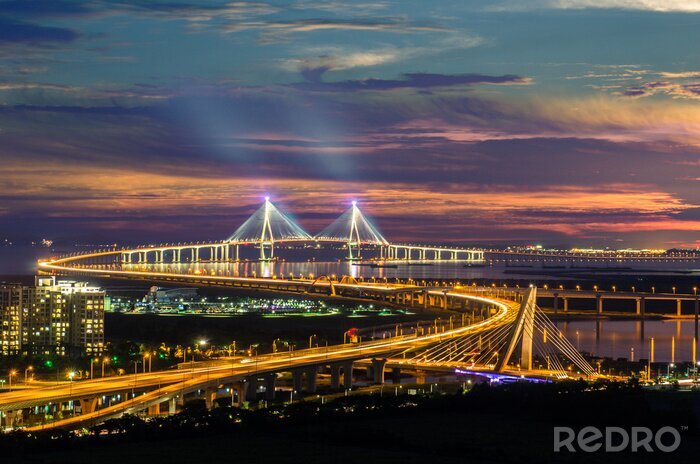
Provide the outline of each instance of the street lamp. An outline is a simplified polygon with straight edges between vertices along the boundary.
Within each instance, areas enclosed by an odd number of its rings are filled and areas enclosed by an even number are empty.
[[[28,371],[32,371],[33,369],[33,365],[32,367],[31,365],[27,367],[24,372],[24,382],[26,385],[28,376]]]
[[[69,373],[68,371],[68,377],[70,382],[69,387],[69,398],[71,406],[71,416],[75,415],[74,414],[74,403],[72,397],[72,384],[76,373],[74,371],[70,371]]]
[[[12,389],[12,379],[17,373],[17,371],[16,370],[12,370],[8,372],[9,386],[9,390],[11,393]]]
[[[101,375],[104,379],[105,373],[105,364],[109,362],[109,358],[108,357],[104,357],[102,361],[101,370]]]

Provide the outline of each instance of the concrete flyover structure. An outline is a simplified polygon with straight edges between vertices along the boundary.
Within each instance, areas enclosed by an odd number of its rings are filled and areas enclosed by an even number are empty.
[[[194,367],[181,366],[181,369],[149,373],[142,373],[60,384],[53,386],[0,394],[0,409],[5,425],[17,424],[28,409],[49,407],[60,408],[63,403],[71,403],[73,413],[78,403],[81,414],[53,422],[36,425],[28,430],[36,430],[54,427],[76,428],[94,424],[127,413],[147,410],[152,414],[159,414],[164,403],[169,413],[173,413],[186,396],[203,390],[207,405],[211,406],[217,395],[230,394],[233,401],[238,402],[256,397],[259,385],[264,388],[267,399],[274,399],[276,378],[280,372],[290,372],[293,379],[293,393],[315,392],[316,376],[320,369],[330,369],[332,387],[339,387],[342,373],[344,388],[351,388],[353,363],[360,360],[369,360],[374,368],[375,380],[383,383],[383,372],[387,357],[400,352],[411,352],[429,346],[499,328],[512,322],[522,305],[518,302],[465,293],[435,290],[437,297],[468,300],[467,306],[488,308],[488,314],[477,315],[475,310],[469,317],[430,326],[405,327],[388,337],[367,341],[355,341],[339,345],[229,359]],[[112,404],[116,394],[120,400]]]
[[[595,300],[595,314],[604,315],[604,301],[635,301],[635,314],[641,317],[646,316],[646,303],[650,301],[663,301],[675,303],[675,317],[693,316],[697,319],[700,306],[700,296],[696,292],[692,294],[620,291],[614,290],[606,291],[597,289],[591,290],[584,290],[557,288],[541,288],[538,293],[538,298],[551,298],[552,308],[556,314],[561,310],[565,313],[570,311],[570,300]],[[505,291],[512,291],[516,289],[505,289]],[[684,302],[687,309],[684,313]],[[688,311],[692,306],[692,312]]]

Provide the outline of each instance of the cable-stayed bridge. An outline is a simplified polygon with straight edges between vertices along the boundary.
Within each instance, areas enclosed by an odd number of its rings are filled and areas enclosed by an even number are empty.
[[[254,246],[259,248],[259,260],[264,261],[275,259],[275,245],[298,242],[319,244],[326,243],[344,245],[347,250],[346,260],[361,260],[362,247],[379,247],[379,259],[388,260],[408,260],[437,261],[446,260],[472,262],[482,262],[484,258],[482,250],[464,248],[392,243],[383,236],[371,219],[361,211],[356,202],[335,220],[315,236],[308,233],[296,222],[292,216],[275,205],[266,197],[263,204],[225,240],[218,241],[145,246],[120,251],[120,264],[128,264],[202,262],[222,262],[237,261],[241,259],[240,246]]]
[[[369,287],[363,297],[385,298],[410,307],[444,307],[453,312],[450,317],[427,324],[408,324],[397,326],[391,333],[383,332],[368,340],[357,337],[344,344],[225,359],[193,365],[182,364],[179,369],[102,378],[0,394],[0,410],[6,425],[15,425],[28,415],[27,410],[59,410],[64,403],[80,404],[80,413],[54,422],[28,425],[30,432],[54,427],[71,428],[86,427],[123,414],[143,411],[150,415],[162,415],[161,405],[171,414],[189,398],[203,396],[208,407],[212,407],[218,397],[230,397],[234,404],[257,399],[261,393],[268,400],[274,401],[281,373],[291,373],[291,397],[316,392],[317,378],[321,372],[330,373],[330,389],[353,388],[354,367],[366,366],[366,377],[378,385],[385,382],[385,369],[415,371],[439,369],[488,379],[513,378],[551,381],[563,377],[594,378],[597,373],[535,306],[536,289],[495,297],[488,288],[479,289],[465,288],[440,289],[395,285],[379,286],[347,282],[336,286],[351,288]],[[331,281],[314,283],[320,287],[331,287]]]

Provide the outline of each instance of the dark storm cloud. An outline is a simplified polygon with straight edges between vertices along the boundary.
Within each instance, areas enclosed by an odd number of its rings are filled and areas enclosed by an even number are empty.
[[[320,77],[326,69],[322,68],[306,69],[304,75],[317,79],[309,79],[310,82],[295,84],[297,88],[310,91],[347,92],[366,91],[386,91],[400,89],[428,89],[440,87],[465,86],[471,86],[485,84],[529,84],[529,79],[523,76],[511,75],[503,75],[497,76],[478,74],[457,74],[451,75],[427,73],[409,73],[403,74],[403,79],[379,79],[373,78],[358,80],[350,80],[335,82],[321,82]]]
[[[94,11],[90,6],[95,4],[91,2],[71,1],[53,0],[5,0],[0,2],[0,15],[4,15],[28,17],[43,17],[54,16],[58,17],[71,16],[78,16],[88,14]]]
[[[74,41],[79,37],[79,33],[71,29],[57,27],[43,26],[26,22],[18,21],[0,16],[0,44],[10,44],[14,43],[35,44],[62,43],[68,43]]]

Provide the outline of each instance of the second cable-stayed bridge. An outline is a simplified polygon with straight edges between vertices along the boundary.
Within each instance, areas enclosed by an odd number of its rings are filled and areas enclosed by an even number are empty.
[[[207,405],[211,407],[218,396],[230,394],[232,400],[255,399],[261,386],[267,400],[274,399],[278,374],[287,372],[292,374],[292,394],[315,393],[317,375],[322,369],[330,372],[331,388],[340,388],[340,378],[342,373],[344,388],[353,387],[353,363],[369,363],[374,383],[384,383],[384,371],[388,364],[394,369],[436,369],[469,372],[487,377],[499,376],[545,380],[570,377],[596,378],[597,373],[535,305],[536,289],[530,288],[521,293],[514,293],[507,299],[495,297],[486,288],[474,293],[473,289],[431,290],[433,297],[460,301],[459,307],[467,308],[460,318],[451,318],[433,324],[397,327],[395,332],[366,341],[358,339],[338,345],[228,359],[174,370],[110,377],[0,394],[0,411],[7,425],[14,425],[28,415],[27,410],[58,408],[64,403],[79,402],[81,414],[55,421],[30,426],[29,431],[55,427],[78,428],[96,424],[110,418],[145,410],[150,414],[160,414],[163,403],[171,414],[190,396],[203,391]]]

